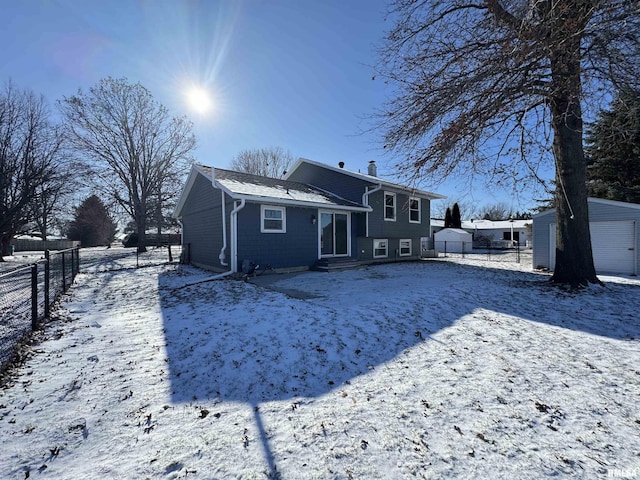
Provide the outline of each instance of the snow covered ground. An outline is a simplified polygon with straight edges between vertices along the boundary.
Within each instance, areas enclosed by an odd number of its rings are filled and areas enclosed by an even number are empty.
[[[273,278],[269,286],[228,279],[183,287],[209,274],[190,267],[167,265],[106,272],[100,261],[84,268],[58,309],[60,320],[49,324],[26,364],[19,369],[10,385],[0,391],[0,478],[203,478],[355,478],[640,478],[640,281],[634,278],[602,277],[607,287],[591,287],[581,294],[549,287],[546,275],[530,272],[530,265],[489,261],[468,256],[327,273],[310,272]]]

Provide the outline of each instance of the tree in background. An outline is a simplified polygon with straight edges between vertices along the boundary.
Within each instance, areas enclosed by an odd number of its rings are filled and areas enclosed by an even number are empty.
[[[34,210],[38,197],[50,191],[51,180],[57,173],[60,166],[60,153],[63,140],[59,130],[50,120],[50,112],[44,98],[26,90],[20,91],[9,82],[0,95],[0,260],[9,253],[10,242],[13,236],[19,233],[34,219]]]
[[[497,203],[485,206],[482,210],[484,212],[482,218],[485,220],[497,221],[509,219],[512,215],[511,209],[506,203],[502,202]]]
[[[59,227],[62,219],[66,212],[70,210],[69,198],[77,186],[75,181],[73,173],[69,166],[62,162],[56,172],[50,175],[43,184],[39,186],[35,189],[33,198],[30,207],[32,214],[32,222],[43,240],[46,241],[52,229],[57,226]]]
[[[173,180],[181,178],[185,173],[196,142],[191,123],[184,117],[170,117],[167,109],[156,101],[148,90],[139,84],[131,84],[125,79],[105,78],[87,92],[79,90],[76,95],[65,98],[58,103],[64,116],[70,143],[77,152],[90,160],[92,175],[98,188],[122,207],[135,222],[139,239],[138,250],[145,251],[145,238],[152,198],[156,197],[161,205],[172,193]]]
[[[462,221],[461,216],[460,209],[457,202],[456,203],[455,202],[451,211],[451,228],[455,228],[460,229],[462,228]]]
[[[281,178],[294,162],[294,158],[291,152],[281,147],[267,147],[269,148],[251,149],[241,151],[232,161],[230,167],[233,170],[251,174],[275,178]]]
[[[520,185],[529,177],[539,181],[538,168],[549,163],[549,150],[553,153],[556,187],[556,263],[552,281],[575,286],[598,282],[593,262],[589,230],[585,163],[582,139],[582,104],[595,109],[615,84],[639,85],[640,79],[640,11],[637,0],[537,0],[434,0],[428,1],[396,0],[389,11],[394,23],[382,47],[377,75],[397,89],[379,116],[379,127],[385,132],[384,147],[402,159],[398,164],[399,171],[410,177],[444,177],[463,170],[465,175],[476,173]]]
[[[80,241],[83,247],[90,247],[103,245],[108,246],[113,242],[117,229],[116,223],[107,210],[103,202],[96,195],[92,195],[83,201],[75,210],[75,214],[73,220],[68,224],[67,239]]]
[[[587,132],[587,144],[585,149],[588,161],[587,172],[587,187],[590,196],[607,199],[636,203],[640,203],[640,90],[623,89],[613,101],[610,109],[601,111],[598,118]]]
[[[452,218],[451,209],[448,207],[447,207],[444,218],[444,228],[452,228]]]

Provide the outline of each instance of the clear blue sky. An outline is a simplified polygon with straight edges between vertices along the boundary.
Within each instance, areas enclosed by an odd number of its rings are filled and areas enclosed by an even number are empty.
[[[369,160],[376,160],[381,175],[392,176],[389,160],[381,150],[380,133],[360,134],[370,125],[365,118],[382,105],[388,93],[383,82],[372,79],[377,47],[390,24],[384,21],[387,0],[220,0],[198,1],[160,0],[0,0],[0,11],[4,20],[0,34],[1,56],[0,81],[12,80],[18,88],[27,88],[44,95],[53,106],[57,99],[74,94],[78,88],[86,89],[108,76],[141,83],[174,114],[187,114],[194,123],[199,145],[195,155],[199,163],[225,168],[240,150],[280,145],[299,156],[334,165],[343,160],[349,169],[365,171]],[[422,186],[464,202],[484,205],[502,201],[520,211],[532,205],[531,198],[512,199],[508,192],[486,191],[479,182],[471,191],[457,180],[433,187],[428,181]],[[205,116],[192,111],[185,101],[185,90],[194,83],[210,90],[214,105],[212,112]]]

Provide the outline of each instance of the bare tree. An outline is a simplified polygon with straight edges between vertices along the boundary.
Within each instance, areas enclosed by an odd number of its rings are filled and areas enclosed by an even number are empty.
[[[71,195],[77,187],[74,172],[69,164],[63,161],[60,162],[56,171],[49,175],[42,184],[36,188],[30,206],[32,214],[32,223],[34,224],[42,239],[46,241],[52,228],[56,225],[60,225],[64,213],[70,208],[69,199]]]
[[[275,178],[281,178],[291,165],[293,164],[294,158],[291,152],[281,147],[270,147],[266,148],[242,150],[232,161],[230,167],[234,170],[252,174]]]
[[[166,195],[164,188],[171,183],[168,179],[183,176],[196,142],[191,123],[184,117],[170,117],[166,108],[157,102],[148,90],[139,84],[131,84],[125,79],[105,78],[87,92],[80,91],[74,96],[64,98],[59,104],[66,121],[69,138],[73,147],[92,161],[94,179],[104,192],[119,204],[135,222],[139,240],[138,249],[144,251],[148,216],[152,197]]]
[[[480,209],[478,204],[471,201],[462,200],[462,199],[451,198],[447,200],[453,203],[444,203],[444,201],[439,201],[436,203],[432,202],[431,211],[432,217],[438,219],[444,219],[446,210],[448,208],[452,208],[452,204],[457,204],[460,212],[461,219],[467,220],[476,218],[480,215]]]
[[[380,114],[380,127],[385,131],[385,147],[401,158],[398,166],[408,177],[446,176],[460,170],[490,176],[497,181],[510,177],[520,183],[530,178],[540,180],[538,167],[552,158],[555,164],[555,199],[557,210],[557,252],[553,281],[577,286],[598,281],[593,264],[589,230],[582,131],[583,118],[582,107],[598,107],[617,84],[637,85],[640,78],[640,2],[636,0],[396,0],[389,13],[395,22],[382,47],[378,75],[396,87],[396,92]]]
[[[508,204],[504,202],[499,202],[493,204],[485,205],[481,210],[481,217],[486,220],[490,220],[495,221],[505,220],[509,219],[512,215],[512,211]]]
[[[26,90],[22,91],[17,89],[9,82],[0,96],[0,262],[9,252],[11,238],[22,231],[33,219],[33,206],[39,192],[46,191],[48,180],[55,175],[59,167],[59,154],[63,140],[58,128],[50,122],[48,106],[44,98]]]

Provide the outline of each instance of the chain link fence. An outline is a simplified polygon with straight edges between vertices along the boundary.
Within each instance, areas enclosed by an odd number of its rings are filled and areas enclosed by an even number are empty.
[[[148,267],[153,266],[176,262],[180,259],[182,250],[180,246],[173,245],[153,247],[147,247],[147,252],[137,252],[137,248],[128,248],[117,246],[106,248],[95,248],[83,250],[82,267],[83,272],[96,273]]]
[[[489,262],[504,262],[528,264],[532,263],[532,251],[530,247],[523,248],[518,242],[506,241],[479,242],[477,241],[455,241],[451,240],[441,241],[434,241],[432,237],[422,239],[422,251],[434,250],[439,258],[465,258]]]
[[[45,259],[0,273],[0,373],[11,363],[15,356],[19,346],[29,335],[32,331],[37,329],[43,319],[49,317],[49,309],[52,303],[64,292],[69,288],[79,270],[79,248],[65,250],[53,252],[45,251]]]

